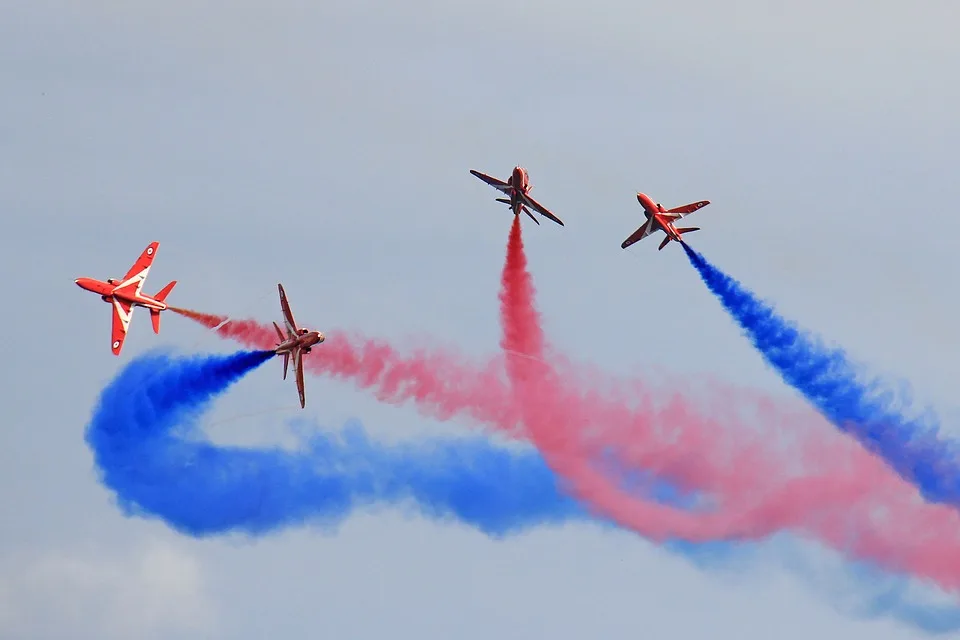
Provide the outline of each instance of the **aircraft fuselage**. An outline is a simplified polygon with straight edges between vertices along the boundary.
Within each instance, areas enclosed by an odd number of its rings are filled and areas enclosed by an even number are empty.
[[[130,287],[119,288],[115,282],[106,282],[91,278],[82,277],[75,280],[76,284],[83,289],[100,295],[104,302],[112,303],[113,298],[135,305],[159,311],[166,310],[168,305],[153,298],[133,293],[136,288]]]
[[[510,205],[515,215],[519,215],[521,207],[524,203],[521,195],[526,194],[530,187],[528,172],[523,168],[516,165],[507,183],[511,186],[510,197]]]
[[[323,342],[326,338],[321,331],[308,331],[293,338],[289,338],[278,345],[274,350],[275,354],[291,353],[299,348],[305,353],[309,353],[312,346]]]
[[[649,220],[652,217],[659,229],[663,231],[674,240],[679,241],[681,236],[676,230],[672,222],[668,219],[661,215],[664,211],[662,206],[655,202],[648,196],[642,193],[638,193],[637,198],[643,208],[645,217]]]

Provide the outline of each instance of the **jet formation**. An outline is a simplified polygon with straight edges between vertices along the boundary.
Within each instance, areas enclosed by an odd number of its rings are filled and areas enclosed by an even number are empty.
[[[154,333],[160,334],[160,313],[170,308],[165,301],[176,284],[176,280],[170,282],[153,296],[144,294],[142,290],[159,246],[159,242],[151,242],[122,279],[108,278],[104,281],[86,277],[76,278],[75,283],[83,289],[95,293],[112,306],[111,350],[115,356],[119,356],[128,333],[134,307],[143,307],[149,310]],[[279,340],[273,349],[274,354],[283,357],[283,379],[286,379],[291,358],[301,407],[305,408],[303,357],[311,353],[313,347],[326,341],[323,332],[300,327],[296,323],[282,284],[277,283],[285,331],[275,321],[273,325]],[[682,243],[684,234],[699,230],[699,227],[676,227],[673,223],[711,203],[707,199],[670,209],[665,209],[646,194],[638,192],[635,196],[642,207],[646,222],[620,244],[623,250],[658,231],[662,231],[666,234],[657,250],[661,250],[671,241]],[[515,216],[525,213],[539,226],[539,221],[533,212],[564,227],[561,219],[530,196],[532,187],[527,169],[516,165],[507,180],[502,180],[472,169],[471,174],[503,193],[496,201],[507,205]]]

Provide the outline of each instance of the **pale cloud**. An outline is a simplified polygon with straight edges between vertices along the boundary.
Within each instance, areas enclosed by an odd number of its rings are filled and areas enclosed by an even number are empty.
[[[633,67],[637,74],[623,82],[648,84],[651,100],[670,88],[651,84],[650,72],[656,68],[700,77],[704,82],[702,100],[711,100],[714,92],[732,90],[756,96],[766,96],[860,117],[864,110],[885,114],[896,112],[920,126],[950,122],[960,95],[956,83],[945,82],[960,59],[960,46],[952,28],[960,14],[955,2],[926,1],[921,10],[911,3],[858,0],[815,0],[793,4],[750,0],[718,3],[711,0],[682,0],[675,2],[600,0],[586,4],[564,0],[491,0],[479,8],[473,3],[437,0],[398,3],[385,0],[364,0],[335,4],[280,0],[265,11],[261,2],[99,2],[104,25],[162,33],[171,44],[190,49],[192,54],[262,79],[284,71],[285,66],[316,69],[318,79],[327,71],[343,67],[342,61],[312,54],[320,44],[309,35],[325,38],[356,32],[355,44],[365,50],[371,41],[405,54],[436,46],[455,47],[448,34],[468,35],[508,47],[524,39],[562,63],[587,62],[601,74],[611,67]],[[521,79],[531,60],[520,56],[511,72]],[[364,91],[362,78],[347,74],[349,91]],[[298,83],[311,81],[297,74]]]
[[[176,546],[155,540],[150,540],[122,553],[57,549],[16,555],[9,554],[0,560],[3,577],[0,581],[0,634],[5,637],[60,638],[68,628],[74,638],[116,639],[166,637],[170,634],[206,634],[215,628],[214,610],[204,590],[204,580],[197,560]]]

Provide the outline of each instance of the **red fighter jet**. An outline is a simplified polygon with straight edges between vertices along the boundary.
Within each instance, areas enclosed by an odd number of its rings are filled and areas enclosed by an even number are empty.
[[[710,201],[701,201],[666,210],[658,203],[654,203],[650,197],[642,193],[637,193],[637,199],[643,207],[647,222],[626,239],[620,246],[624,249],[659,230],[663,230],[667,234],[657,250],[662,250],[671,240],[682,242],[681,238],[683,234],[699,230],[699,227],[676,228],[673,222],[708,205]]]
[[[156,254],[159,242],[152,242],[144,251],[122,279],[108,278],[105,282],[85,277],[76,279],[75,283],[82,288],[100,295],[104,301],[113,305],[112,326],[112,350],[115,355],[119,355],[125,340],[132,315],[133,307],[138,306],[149,309],[154,332],[158,334],[160,326],[160,312],[168,308],[164,300],[178,282],[173,280],[152,297],[142,293],[142,288]]]
[[[293,365],[296,371],[296,382],[298,390],[301,408],[305,407],[304,379],[302,355],[310,353],[312,346],[321,343],[326,339],[321,331],[312,331],[305,328],[298,328],[286,297],[282,284],[278,284],[281,307],[287,332],[286,337],[279,326],[274,322],[274,326],[280,341],[274,350],[275,353],[284,357],[284,363],[283,379],[286,380],[287,370],[291,355],[293,359]]]
[[[529,210],[531,208],[560,225],[564,226],[563,222],[556,216],[530,197],[529,192],[532,188],[527,171],[523,168],[518,166],[513,169],[511,177],[505,182],[493,177],[471,169],[470,173],[490,185],[508,195],[510,198],[497,198],[496,201],[506,204],[511,208],[515,215],[519,215],[520,211],[524,212],[539,225],[538,221]]]

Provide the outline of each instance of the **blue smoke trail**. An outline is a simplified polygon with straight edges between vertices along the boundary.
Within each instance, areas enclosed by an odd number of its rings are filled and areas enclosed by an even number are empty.
[[[736,280],[720,271],[694,250],[682,243],[688,258],[710,290],[739,325],[754,345],[785,382],[798,391],[839,429],[855,437],[864,447],[878,455],[905,480],[917,486],[924,498],[931,502],[960,505],[960,466],[956,463],[960,449],[955,442],[938,439],[939,421],[930,411],[923,417],[908,417],[896,407],[910,395],[904,387],[898,395],[878,381],[867,383],[860,382],[854,367],[842,350],[829,347],[776,314],[772,307],[759,300]]]
[[[161,518],[172,528],[195,537],[236,532],[261,535],[300,523],[334,527],[358,508],[379,503],[415,505],[423,515],[435,518],[453,517],[495,537],[548,523],[588,518],[585,509],[560,493],[553,473],[535,452],[511,455],[490,446],[484,438],[439,440],[415,445],[384,446],[368,441],[360,428],[345,429],[341,438],[318,433],[304,440],[298,453],[279,448],[222,447],[202,440],[197,420],[213,397],[273,354],[255,352],[226,356],[176,358],[161,354],[145,356],[131,362],[103,392],[86,434],[105,484],[116,493],[120,507],[126,514]]]
[[[157,352],[132,360],[103,391],[85,435],[105,485],[115,492],[120,509],[128,516],[159,518],[177,531],[196,537],[240,533],[259,537],[292,526],[310,524],[332,530],[357,509],[382,504],[412,507],[425,517],[463,522],[496,539],[548,524],[587,522],[613,527],[611,523],[593,518],[584,508],[563,493],[557,479],[536,450],[517,452],[494,446],[485,438],[431,439],[391,446],[370,442],[359,425],[347,426],[339,435],[317,433],[305,437],[299,450],[218,446],[203,440],[198,420],[213,399],[271,356],[272,352],[243,352],[227,356],[175,357]],[[870,574],[849,587],[858,604],[852,612],[862,617],[889,616],[931,633],[960,629],[960,609],[953,606],[935,607],[909,601],[900,593],[909,581],[893,576],[887,590],[864,597],[878,578]],[[755,558],[759,546],[720,542],[697,544],[675,541],[664,546],[704,568],[717,568],[736,559],[740,565]],[[666,484],[645,476],[639,479],[640,489],[655,499],[682,507],[689,499]],[[816,588],[831,582],[818,576],[804,576]]]

